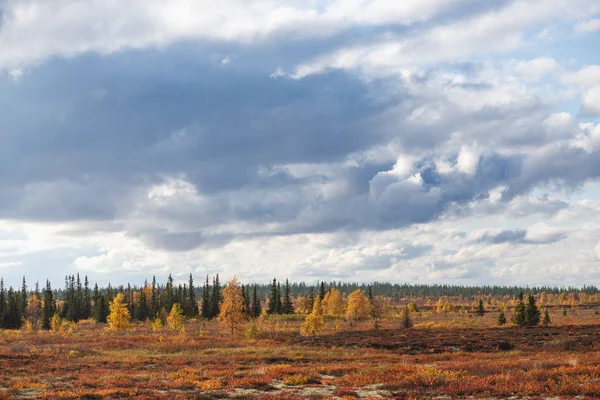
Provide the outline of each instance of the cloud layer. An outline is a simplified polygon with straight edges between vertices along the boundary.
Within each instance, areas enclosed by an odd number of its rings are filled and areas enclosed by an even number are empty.
[[[227,2],[222,5],[200,1],[9,1],[0,2],[0,255],[0,274],[15,281],[23,273],[49,273],[55,279],[77,269],[104,281],[122,281],[155,273],[221,273],[258,281],[276,275],[300,279],[393,280],[476,283],[592,283],[598,263],[599,226],[595,214],[600,193],[595,183],[600,173],[600,64],[589,47],[598,37],[599,3],[591,0],[510,1],[430,0],[413,4],[383,0],[307,2]]]

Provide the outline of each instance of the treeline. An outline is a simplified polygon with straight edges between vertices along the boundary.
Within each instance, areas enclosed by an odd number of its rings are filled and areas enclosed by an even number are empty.
[[[20,289],[6,288],[2,279],[0,279],[0,329],[19,329],[25,320],[38,314],[42,329],[50,329],[51,321],[55,316],[63,320],[77,322],[81,320],[91,319],[104,324],[110,312],[110,305],[117,294],[121,293],[131,320],[143,321],[160,317],[164,319],[176,303],[181,308],[183,316],[190,318],[199,317],[206,319],[216,318],[219,314],[223,296],[218,274],[210,281],[208,275],[203,287],[196,287],[192,275],[186,283],[176,285],[170,274],[165,284],[158,284],[155,277],[141,286],[125,286],[100,288],[96,283],[92,289],[86,275],[82,281],[79,274],[65,277],[64,288],[53,290],[48,280],[42,292],[37,283],[34,290],[28,290],[25,278]],[[555,294],[598,294],[596,286],[586,286],[581,289],[575,288],[540,287],[526,288],[514,286],[469,286],[396,284],[376,282],[369,285],[363,284],[322,281],[315,285],[308,285],[304,282],[291,283],[286,279],[284,285],[274,279],[268,284],[240,285],[244,303],[244,313],[249,317],[257,318],[264,310],[268,314],[311,313],[316,298],[322,301],[326,293],[335,288],[344,297],[357,290],[367,293],[369,298],[382,297],[395,301],[408,298],[439,298],[443,296],[460,296],[466,299],[473,299],[483,296],[518,296],[521,292]]]

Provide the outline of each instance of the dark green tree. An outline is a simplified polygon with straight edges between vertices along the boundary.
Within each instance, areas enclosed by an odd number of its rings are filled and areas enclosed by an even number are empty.
[[[325,288],[325,284],[324,281],[321,281],[320,283],[319,290],[318,294],[321,301],[324,299],[326,292]],[[369,287],[370,289],[370,286]]]
[[[192,275],[191,273],[189,277],[188,288],[187,309],[186,316],[190,318],[197,317],[199,314],[199,310],[197,301],[196,296],[196,291]]]
[[[205,285],[204,283],[202,296],[201,313],[201,317],[205,319],[211,319],[211,296],[209,282],[209,278],[207,274]]]
[[[545,308],[545,311],[544,316],[542,321],[542,325],[545,326],[547,326],[551,324],[550,316],[549,315],[548,308]]]
[[[500,311],[500,313],[498,316],[497,322],[499,326],[502,326],[506,324],[507,322],[504,312],[505,311]]]
[[[50,282],[47,280],[43,298],[42,319],[42,330],[51,330],[51,322],[52,318],[56,312],[54,300]]]
[[[148,314],[148,308],[146,294],[144,289],[139,290],[139,303],[135,309],[135,319],[139,321],[146,321],[149,315]]]
[[[525,305],[523,299],[523,292],[519,293],[517,306],[516,304],[515,309],[512,319],[514,324],[518,326],[524,326],[526,323],[526,314]]]
[[[525,326],[536,326],[540,324],[541,314],[536,304],[534,296],[530,293],[528,296],[527,303],[525,309]]]
[[[159,295],[156,282],[156,278],[157,277],[153,276],[151,293],[150,308],[150,314],[154,319],[159,312]]]
[[[220,284],[219,277],[218,273],[213,280],[213,287],[211,295],[211,318],[216,318],[219,314],[222,297]]]
[[[3,327],[3,317],[5,312],[6,306],[6,290],[5,288],[3,279],[0,278],[0,329],[4,328]]]
[[[87,275],[86,275],[84,279],[83,302],[82,313],[83,311],[82,319],[87,319],[91,318],[92,314],[92,302],[91,291],[89,285],[89,281]]]
[[[101,323],[107,323],[107,318],[109,314],[109,304],[107,298],[104,294],[100,294],[97,301],[94,305],[94,318],[96,322]]]
[[[257,289],[256,284],[253,289],[253,294],[251,304],[251,315],[254,319],[260,316],[262,311],[262,307],[260,301],[260,300],[257,294]]]
[[[26,307],[27,309],[28,295],[26,281],[25,277],[23,277],[21,290],[19,298],[18,307],[19,314],[22,315],[24,314]]]
[[[484,316],[485,314],[485,310],[484,306],[483,301],[482,299],[479,299],[478,305],[476,311],[476,315],[480,316]]]
[[[286,281],[284,289],[284,294],[282,304],[282,313],[285,314],[293,314],[294,312],[294,308],[291,297],[289,280],[287,278]]]
[[[270,292],[269,301],[267,309],[267,314],[271,315],[278,314],[278,301],[279,303],[278,294],[278,286],[277,281],[274,277],[272,284],[271,285]]]
[[[22,325],[22,315],[19,311],[21,296],[14,291],[11,286],[8,291],[7,296],[7,302],[5,310],[3,317],[3,321],[2,325],[4,329],[20,329]]]

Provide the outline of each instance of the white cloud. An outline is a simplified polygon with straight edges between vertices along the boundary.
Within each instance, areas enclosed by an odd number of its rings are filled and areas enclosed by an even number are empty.
[[[586,34],[594,32],[600,30],[600,19],[588,19],[590,20],[583,21],[577,24],[574,29],[575,33],[582,34]]]

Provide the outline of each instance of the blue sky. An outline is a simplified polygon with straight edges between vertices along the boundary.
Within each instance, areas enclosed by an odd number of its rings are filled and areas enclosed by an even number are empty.
[[[0,0],[0,274],[10,284],[18,284],[22,276],[61,284],[63,275],[80,272],[101,283],[142,282],[143,278],[214,274],[261,282],[271,279],[373,281],[469,284],[600,284],[600,47],[600,4],[595,0],[526,0],[516,1],[434,0],[406,2],[387,0],[257,1],[128,0],[124,1]]]

